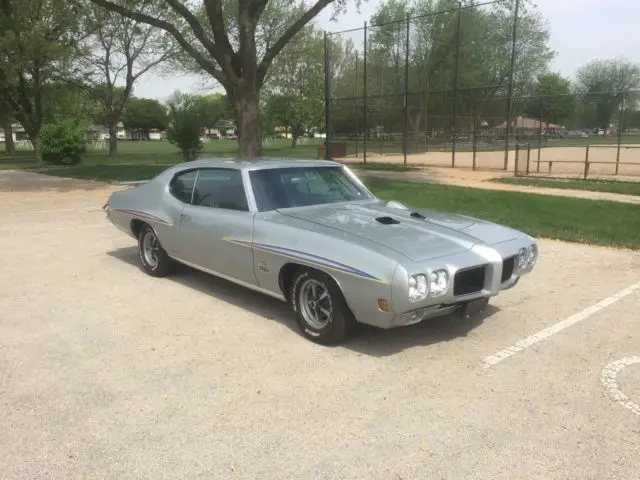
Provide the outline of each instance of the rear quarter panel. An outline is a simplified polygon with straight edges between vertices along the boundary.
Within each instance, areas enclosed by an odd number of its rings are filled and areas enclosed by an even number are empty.
[[[134,188],[130,188],[113,193],[108,202],[109,207],[108,214],[110,221],[118,228],[129,235],[134,237],[131,227],[132,221],[136,219],[149,224],[156,232],[161,243],[170,255],[176,249],[175,238],[176,223],[183,206],[180,202],[169,194],[167,184],[161,176]]]

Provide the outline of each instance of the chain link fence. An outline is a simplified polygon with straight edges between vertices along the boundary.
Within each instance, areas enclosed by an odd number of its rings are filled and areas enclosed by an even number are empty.
[[[444,0],[426,5],[412,15],[352,30],[327,34],[325,45],[325,84],[327,157],[364,162],[382,162],[489,170],[509,170],[516,174],[574,176],[640,175],[640,113],[637,108],[640,92],[603,92],[550,96],[529,96],[525,94],[535,68],[527,51],[536,48],[536,40],[525,30],[531,27],[519,16],[520,0],[501,0],[479,4],[453,3]]]

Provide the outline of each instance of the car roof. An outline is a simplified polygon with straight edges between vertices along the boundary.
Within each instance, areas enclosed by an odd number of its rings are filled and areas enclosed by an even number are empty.
[[[338,162],[327,160],[315,160],[292,158],[264,157],[259,157],[255,159],[247,159],[237,158],[237,159],[218,157],[205,157],[197,160],[179,164],[175,166],[180,170],[196,168],[222,168],[254,170],[282,168],[305,167],[336,166],[343,166]]]

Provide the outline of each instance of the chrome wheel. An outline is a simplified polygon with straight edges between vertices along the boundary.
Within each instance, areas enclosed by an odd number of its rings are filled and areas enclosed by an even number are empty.
[[[319,330],[324,328],[330,323],[333,313],[331,299],[327,286],[315,279],[309,279],[304,282],[299,291],[299,304],[302,315],[305,321],[313,328]]]
[[[142,252],[145,263],[150,267],[148,268],[154,269],[158,266],[159,260],[158,251],[159,253],[159,243],[157,237],[153,231],[147,231],[144,235],[142,242]]]

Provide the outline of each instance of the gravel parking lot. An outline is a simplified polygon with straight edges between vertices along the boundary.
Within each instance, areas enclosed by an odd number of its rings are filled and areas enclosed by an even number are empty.
[[[0,479],[204,478],[209,479],[640,479],[640,254],[542,240],[538,268],[515,289],[499,295],[482,317],[463,321],[449,316],[391,332],[365,328],[360,337],[340,347],[321,347],[303,339],[284,303],[186,268],[170,279],[154,279],[139,271],[135,243],[109,224],[100,209],[111,189],[77,184],[64,189],[0,191],[0,433]]]

